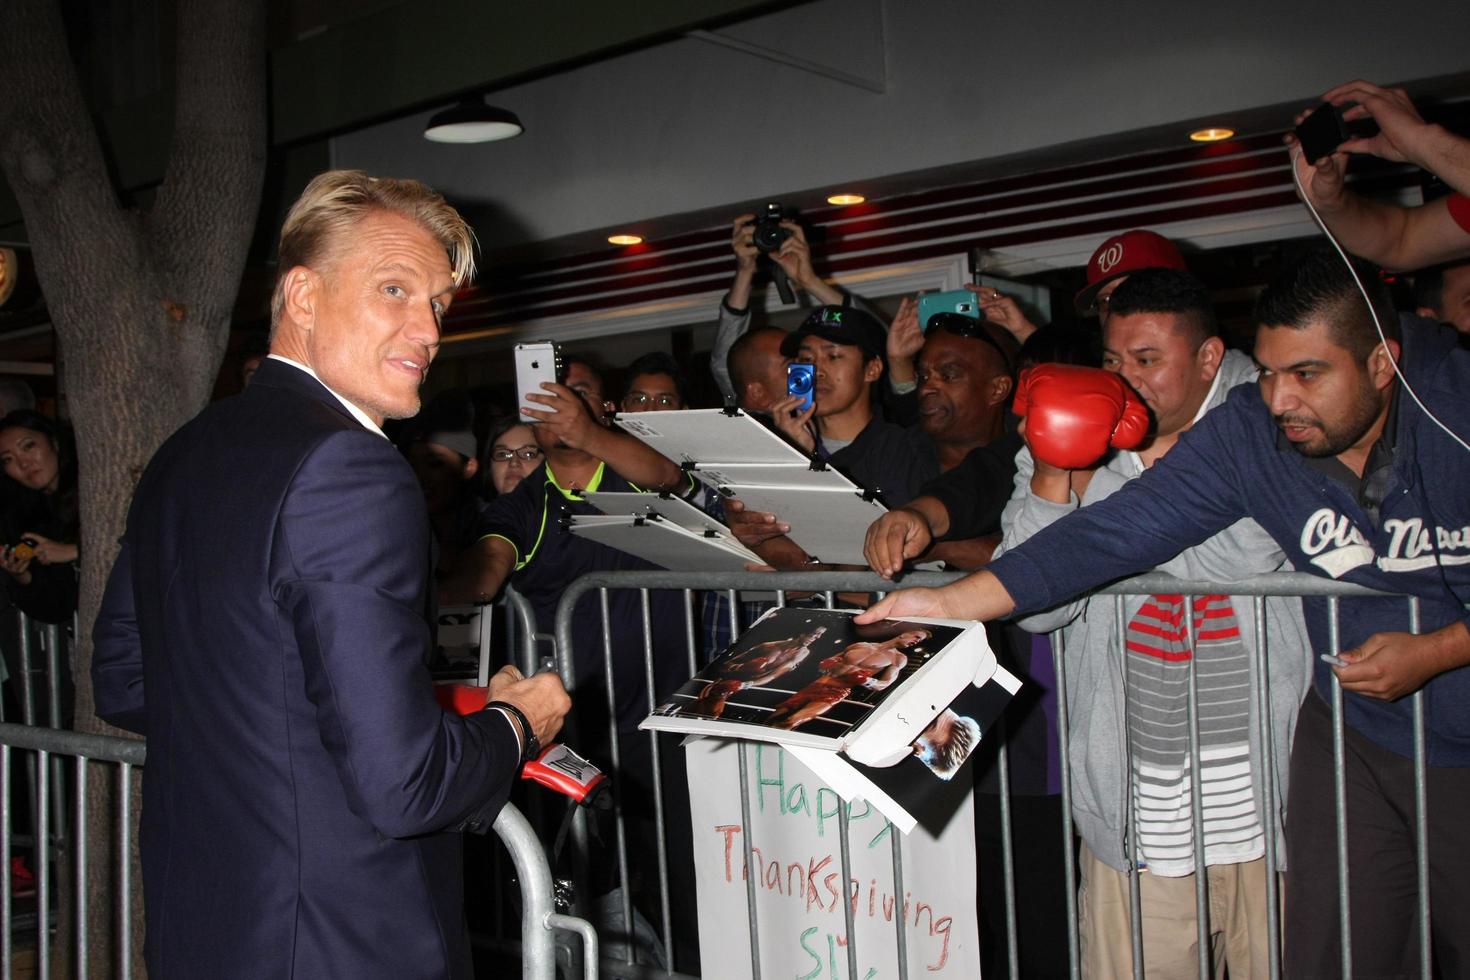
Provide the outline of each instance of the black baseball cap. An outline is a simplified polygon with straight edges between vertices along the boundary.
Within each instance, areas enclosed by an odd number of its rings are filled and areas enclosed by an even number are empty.
[[[793,357],[798,353],[802,340],[809,335],[841,345],[857,346],[867,355],[886,360],[886,330],[876,317],[862,309],[849,306],[827,305],[814,310],[803,323],[783,340],[780,350],[783,356]]]

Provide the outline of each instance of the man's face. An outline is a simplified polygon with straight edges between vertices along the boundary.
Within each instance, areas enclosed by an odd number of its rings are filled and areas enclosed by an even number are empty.
[[[967,443],[986,436],[993,427],[1009,386],[996,383],[1006,376],[998,354],[982,341],[962,337],[937,329],[927,337],[917,362],[919,424],[922,430],[938,442]]]
[[[795,361],[802,363],[812,363],[815,367],[815,418],[821,418],[840,413],[869,398],[869,384],[881,375],[882,364],[877,358],[868,358],[858,346],[839,344],[813,336],[803,337]]]
[[[625,413],[678,410],[684,408],[674,378],[664,373],[637,374],[632,380],[622,403],[621,410]]]
[[[1219,366],[1219,341],[1215,338],[1196,348],[1195,333],[1179,324],[1180,316],[1168,313],[1136,313],[1108,317],[1103,326],[1103,367],[1120,375],[1135,390],[1152,412],[1156,435],[1173,435],[1190,425],[1207,395]]]
[[[1470,262],[1444,269],[1440,309],[1435,311],[1439,319],[1453,325],[1462,333],[1470,334]]]
[[[1316,322],[1303,329],[1263,326],[1257,331],[1254,353],[1261,370],[1259,384],[1261,395],[1276,423],[1297,452],[1310,457],[1336,456],[1355,448],[1365,450],[1375,422],[1386,411],[1388,388],[1393,379],[1392,368],[1385,363],[1382,347],[1376,347],[1366,362],[1355,359],[1349,351],[1332,341],[1326,322]]]
[[[454,284],[447,252],[426,230],[406,217],[387,212],[375,212],[357,224],[316,272],[320,284],[313,294],[305,348],[308,362],[326,386],[356,405],[376,421],[413,416],[420,408],[419,391],[439,344],[439,321],[452,299]]]

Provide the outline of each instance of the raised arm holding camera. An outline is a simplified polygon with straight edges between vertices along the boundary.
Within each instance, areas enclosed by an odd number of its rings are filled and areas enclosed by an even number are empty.
[[[1388,89],[1358,79],[1325,92],[1322,101],[1338,108],[1342,125],[1368,119],[1378,126],[1377,134],[1361,138],[1348,134],[1335,150],[1316,159],[1307,159],[1297,132],[1287,136],[1302,194],[1346,250],[1392,270],[1409,270],[1470,256],[1470,141],[1423,119],[1402,88]],[[1435,175],[1456,192],[1413,209],[1371,200],[1348,190],[1345,179],[1349,156],[1362,153],[1413,164]],[[1307,109],[1295,119],[1300,126],[1313,112]]]
[[[733,376],[727,362],[737,342],[749,331],[751,323],[751,294],[762,255],[768,258],[779,289],[784,281],[823,305],[845,305],[852,299],[839,288],[823,280],[813,269],[810,247],[804,229],[778,204],[773,203],[759,216],[750,212],[742,214],[733,221],[731,245],[737,261],[736,274],[720,306],[715,340],[711,354],[711,371],[724,398],[744,405],[747,394]],[[783,301],[795,302],[795,293],[783,293]]]

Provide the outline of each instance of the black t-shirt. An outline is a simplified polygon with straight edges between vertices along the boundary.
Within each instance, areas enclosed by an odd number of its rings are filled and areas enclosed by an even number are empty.
[[[652,564],[632,555],[570,533],[564,519],[573,514],[600,514],[588,502],[565,493],[555,482],[551,470],[544,462],[512,491],[489,502],[481,515],[477,539],[492,535],[503,538],[516,548],[518,564],[510,583],[533,607],[539,632],[554,632],[556,607],[566,587],[587,572],[656,569]],[[608,593],[608,633],[611,637],[618,730],[631,733],[651,709],[646,690],[644,634],[639,591],[615,588]],[[599,597],[595,591],[584,595],[575,608],[571,630],[576,712],[584,738],[600,744],[605,735],[606,713],[603,630]],[[662,699],[690,675],[683,628],[685,619],[679,592],[650,591],[650,621],[653,632],[655,695]],[[634,493],[640,490],[603,465],[586,489]]]
[[[891,508],[902,506],[919,495],[920,488],[940,473],[937,451],[928,436],[917,428],[904,429],[874,417],[852,442],[830,455],[826,461],[866,489],[877,493],[884,504]]]
[[[970,452],[952,469],[925,484],[917,495],[936,497],[945,507],[951,520],[944,540],[961,540],[993,534],[1000,530],[1000,516],[1011,495],[1015,472],[1015,457],[1025,443],[1015,431],[1008,431],[995,440]]]

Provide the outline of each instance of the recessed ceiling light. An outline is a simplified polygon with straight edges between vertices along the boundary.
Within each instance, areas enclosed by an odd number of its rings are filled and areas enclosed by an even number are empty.
[[[435,114],[430,119],[424,133],[425,138],[431,141],[447,143],[474,143],[501,140],[520,135],[525,130],[517,116],[508,110],[487,105],[481,97],[466,98],[454,106]]]
[[[1215,142],[1229,139],[1235,135],[1235,131],[1231,129],[1222,127],[1208,127],[1190,132],[1189,137],[1193,142]]]
[[[641,236],[630,234],[615,234],[608,237],[607,241],[612,245],[621,246],[627,246],[640,244],[644,241]]]
[[[859,204],[863,203],[866,199],[863,195],[848,193],[841,193],[832,195],[827,198],[827,202],[832,205],[842,206]]]

